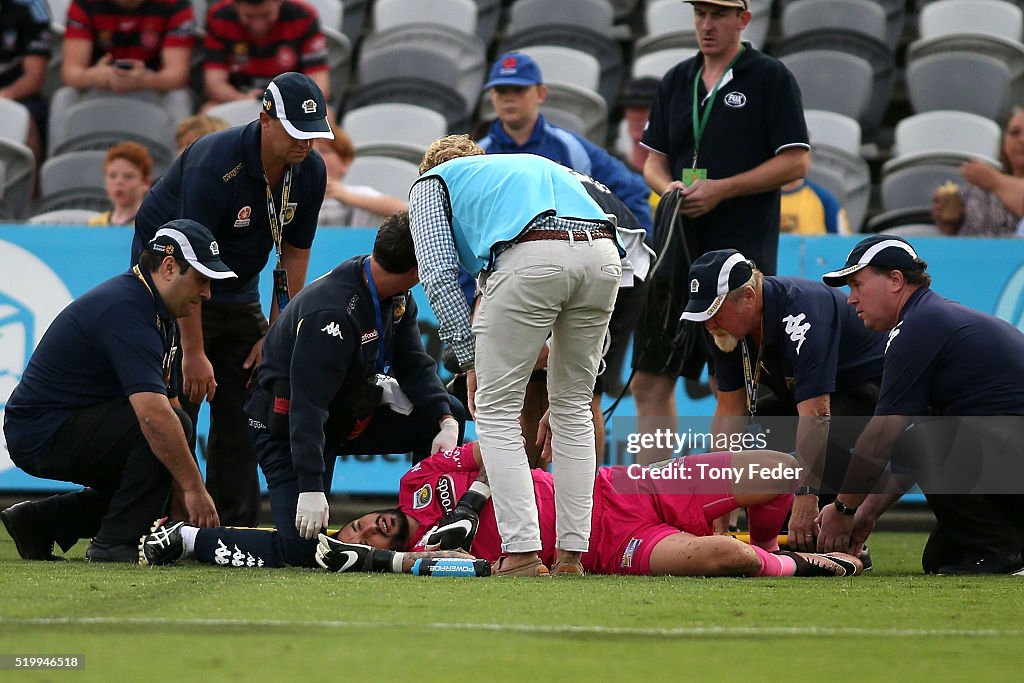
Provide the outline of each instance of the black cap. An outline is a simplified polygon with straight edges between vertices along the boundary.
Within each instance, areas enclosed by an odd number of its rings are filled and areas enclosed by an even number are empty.
[[[286,72],[275,77],[270,83],[264,93],[262,101],[263,110],[271,116],[280,120],[286,131],[293,138],[303,140],[318,138],[335,139],[327,117],[327,106],[322,92],[314,80],[299,72]]]
[[[749,281],[753,275],[754,264],[735,249],[724,249],[705,253],[692,264],[689,273],[689,298],[681,319],[699,322],[706,321],[716,314],[728,294]]]
[[[164,224],[149,242],[147,248],[154,253],[185,261],[205,276],[215,279],[233,278],[237,275],[219,259],[219,247],[212,233],[203,225],[188,219],[176,219]]]
[[[893,269],[902,269],[923,271],[924,267],[912,246],[904,239],[892,235],[881,234],[871,236],[858,243],[850,253],[842,269],[824,274],[822,278],[825,284],[834,287],[843,287],[848,276],[868,266],[874,266]]]
[[[651,107],[660,85],[660,79],[654,77],[646,76],[631,79],[627,84],[617,102],[618,105],[624,107]]]

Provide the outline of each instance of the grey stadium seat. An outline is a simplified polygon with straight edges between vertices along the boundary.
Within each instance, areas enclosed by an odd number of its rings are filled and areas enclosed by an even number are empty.
[[[613,37],[614,8],[608,0],[559,0],[555,3],[548,0],[517,0],[512,4],[507,30],[510,34],[520,31],[554,25],[576,26],[600,33],[608,37]]]
[[[908,167],[887,174],[883,177],[881,189],[883,211],[890,211],[930,205],[936,189],[948,181],[952,181],[960,185],[964,185],[964,179],[956,166],[921,165]]]
[[[344,6],[340,0],[306,0],[315,7],[319,15],[321,27],[331,29],[335,31],[341,32],[343,28],[344,12]],[[196,4],[196,0],[192,0],[194,7]]]
[[[575,49],[561,46],[532,45],[520,50],[531,57],[539,67],[545,84],[556,83],[565,83],[597,92],[600,79],[600,64],[596,58],[589,54]]]
[[[328,102],[338,108],[339,108],[350,81],[352,58],[352,44],[349,38],[340,32],[325,26],[322,30],[326,40],[329,80],[331,95]]]
[[[33,215],[27,222],[34,225],[87,225],[89,220],[98,215],[100,212],[87,209],[65,209],[61,210],[55,210]]]
[[[787,4],[783,10],[781,22],[783,36],[792,36],[803,32],[826,28],[842,28],[863,33],[874,38],[886,40],[887,20],[885,9],[877,3],[867,0],[798,0]]]
[[[638,78],[648,76],[661,79],[670,68],[695,55],[697,48],[669,48],[637,57],[634,61],[631,70],[631,77]]]
[[[405,200],[407,200],[412,183],[419,177],[418,166],[409,162],[393,158],[372,156],[358,156],[353,162],[346,176],[346,183],[354,186],[363,185],[371,187],[383,193]]]
[[[862,142],[862,129],[855,119],[835,112],[812,109],[805,109],[804,114],[812,146],[818,144],[827,144],[855,155],[859,155]]]
[[[402,25],[414,23],[434,23],[475,35],[477,28],[477,4],[472,0],[431,0],[427,3],[420,0],[376,0],[373,9],[374,31],[382,31]]]
[[[814,49],[785,55],[780,59],[793,74],[799,84],[803,102],[806,107],[835,112],[860,120],[867,112],[873,91],[873,71],[870,63],[858,56],[833,50]]]
[[[1015,3],[1002,0],[941,0],[924,5],[919,12],[918,17],[919,35],[925,39],[947,34],[962,33],[987,34],[1018,42],[1022,40],[1024,13]]]
[[[937,110],[960,110],[1001,121],[1008,117],[1010,102],[1011,73],[1009,67],[1002,61],[990,56],[961,52],[947,52],[916,59],[908,63],[906,77],[909,97],[915,113]]]
[[[1002,135],[998,125],[991,120],[968,112],[952,111],[933,111],[907,117],[898,123],[895,129],[894,157],[882,165],[883,174],[888,174],[909,166],[932,164],[958,166],[968,159],[980,159],[998,167],[997,157]]]
[[[430,144],[447,133],[447,122],[440,113],[416,105],[396,103],[381,103],[347,111],[341,122],[342,129],[352,138],[358,156],[368,155],[385,156],[407,160],[418,165]]]
[[[40,194],[44,196],[56,194],[73,189],[89,188],[105,190],[104,166],[107,152],[98,151],[74,151],[55,156],[44,162],[40,170]]]
[[[54,142],[52,155],[81,150],[105,150],[114,144],[125,141],[139,142],[147,147],[154,161],[154,174],[160,174],[177,155],[173,139],[174,125],[166,110],[155,104],[139,100],[116,97],[100,97],[79,102],[68,109],[63,136]]]
[[[29,216],[31,199],[35,183],[35,159],[31,150],[22,143],[0,137],[0,164],[3,168],[2,179],[0,186],[0,217],[4,220],[23,220]]]
[[[30,114],[27,108],[19,102],[6,98],[0,98],[0,119],[3,123],[0,127],[0,137],[20,143],[25,143],[28,136],[30,121]]]
[[[258,119],[261,108],[261,101],[254,99],[247,99],[217,104],[206,111],[208,115],[220,118],[232,127],[246,124]]]
[[[845,193],[844,204],[852,231],[858,231],[864,220],[871,194],[871,181],[870,170],[866,161],[861,157],[825,144],[817,144],[814,149],[810,175],[813,180],[818,180],[818,174],[828,172],[842,179],[842,186]]]

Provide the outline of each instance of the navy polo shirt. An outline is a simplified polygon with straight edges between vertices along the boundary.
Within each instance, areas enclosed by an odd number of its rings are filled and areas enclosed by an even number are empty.
[[[349,413],[364,384],[382,371],[379,361],[382,355],[391,360],[390,372],[417,409],[436,421],[451,411],[448,394],[438,376],[435,360],[425,351],[418,324],[416,303],[408,291],[380,301],[382,328],[378,328],[374,301],[364,277],[363,265],[367,256],[348,259],[301,290],[281,314],[266,336],[258,380],[261,387],[270,394],[277,380],[288,379],[290,386],[290,406],[289,425],[292,460],[301,491],[321,491],[326,442],[325,425],[329,415]],[[258,420],[266,416],[252,415]]]
[[[701,141],[697,166],[707,169],[709,179],[728,178],[755,168],[788,147],[810,148],[799,88],[793,76],[782,63],[744,43],[745,49],[733,67],[731,80],[723,80],[713,104],[709,120]],[[776,272],[780,210],[780,192],[774,191],[738,197],[725,201],[704,216],[686,219],[687,234],[696,248],[695,257],[711,250],[734,248],[754,260],[762,272],[771,275]],[[694,146],[692,101],[694,81],[705,60],[700,52],[674,67],[662,78],[641,143],[668,158],[673,179],[680,180],[683,168],[692,167]],[[708,103],[705,99],[709,93],[701,81],[698,86],[701,116]]]
[[[258,279],[274,248],[268,217],[265,180],[260,152],[261,129],[258,121],[204,136],[185,150],[147,195],[136,217],[132,259],[135,264],[143,247],[163,224],[178,217],[192,219],[210,229],[218,242],[221,260],[237,274],[237,280],[214,280],[211,285],[213,303],[259,302]],[[311,248],[326,187],[326,172],[323,159],[312,152],[301,164],[295,164],[282,239],[298,249]],[[282,212],[280,187],[273,197],[277,211]]]
[[[75,412],[113,399],[143,392],[168,394],[167,378],[178,328],[156,291],[148,272],[143,272],[145,283],[131,270],[94,287],[67,306],[50,325],[29,361],[21,380],[6,405],[4,430],[12,460],[19,465],[45,458],[50,451],[55,434]]]
[[[868,330],[840,291],[821,282],[792,277],[764,277],[763,289],[764,355],[760,381],[770,387],[779,399],[791,398],[795,403],[851,388],[868,381],[881,381],[885,336]],[[713,346],[719,390],[734,391],[745,387],[740,349],[727,354]]]
[[[884,374],[875,415],[896,415],[919,416],[929,414],[929,408],[937,415],[970,416],[1024,415],[1024,334],[1007,322],[941,297],[928,287],[922,287],[913,293],[902,308],[898,324],[889,332],[885,355]]]

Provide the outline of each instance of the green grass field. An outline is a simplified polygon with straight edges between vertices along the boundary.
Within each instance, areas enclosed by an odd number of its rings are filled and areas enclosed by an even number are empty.
[[[445,579],[387,575],[337,575],[308,570],[229,570],[190,563],[157,569],[85,564],[81,542],[69,563],[37,563],[18,560],[13,543],[0,526],[0,654],[85,655],[83,671],[0,671],[0,681],[387,681],[574,681],[875,681],[1020,680],[1024,657],[1024,581],[1019,577],[925,577],[918,569],[924,534],[879,533],[872,537],[875,572],[850,579],[699,579],[607,577],[537,581],[517,579]]]

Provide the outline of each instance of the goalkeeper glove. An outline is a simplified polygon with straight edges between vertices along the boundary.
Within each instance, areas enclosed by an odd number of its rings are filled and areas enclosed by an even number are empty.
[[[320,534],[315,556],[316,562],[325,569],[332,572],[346,572],[350,571],[402,573],[405,553],[371,547],[367,545],[348,543]]]
[[[490,489],[488,485],[477,480],[460,498],[455,508],[441,519],[435,527],[429,532],[424,547],[429,550],[447,550],[462,549],[468,552],[472,544],[479,525],[479,515],[490,496]]]

